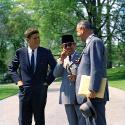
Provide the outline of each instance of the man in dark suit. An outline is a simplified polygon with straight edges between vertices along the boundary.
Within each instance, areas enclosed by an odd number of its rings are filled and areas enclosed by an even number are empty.
[[[80,55],[76,50],[75,52],[76,47],[76,43],[75,43],[72,35],[63,35],[62,38],[62,50],[61,55],[57,62],[57,64],[54,70],[54,76],[57,77],[62,77],[62,83],[60,89],[60,93],[59,102],[60,104],[64,104],[69,124],[70,125],[85,125],[85,120],[81,113],[79,109],[80,105],[77,102],[76,97],[75,86],[76,72],[78,64],[77,61]]]
[[[108,86],[108,84],[106,84],[105,93],[104,92],[104,97],[103,99],[99,98],[96,97],[96,92],[100,91],[99,90],[102,78],[106,78],[106,62],[105,53],[105,49],[103,41],[94,34],[93,28],[92,24],[88,21],[80,21],[77,25],[76,32],[77,30],[77,34],[81,39],[82,41],[86,42],[86,46],[83,50],[80,63],[78,68],[76,82],[77,87],[76,88],[77,93],[78,91],[82,75],[86,75],[91,76],[89,88],[90,93],[88,95],[88,99],[89,97],[97,113],[97,119],[95,120],[96,124],[97,125],[106,125],[105,110],[106,101],[110,100],[109,99]],[[77,96],[77,99],[79,103],[81,103],[85,102],[86,98],[83,96],[84,97]]]
[[[45,120],[44,111],[46,103],[48,86],[49,85],[53,82],[54,78],[53,73],[54,68],[56,64],[56,62],[50,50],[47,49],[39,46],[40,45],[40,41],[39,32],[37,29],[33,28],[29,28],[25,33],[25,37],[28,44],[28,47],[24,47],[17,50],[14,58],[9,66],[9,72],[12,77],[14,81],[19,87],[19,125],[31,125],[32,123],[32,115],[34,115],[35,125],[45,125]],[[48,64],[49,66],[49,71],[48,68]]]

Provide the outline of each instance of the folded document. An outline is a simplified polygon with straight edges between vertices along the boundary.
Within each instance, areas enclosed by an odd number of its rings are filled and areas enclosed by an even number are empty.
[[[86,96],[90,93],[89,88],[89,87],[91,76],[83,75],[81,77],[80,86],[78,91],[78,95],[81,95]],[[100,98],[104,98],[105,89],[106,85],[107,78],[102,78],[100,88],[98,92],[96,93],[96,97]]]

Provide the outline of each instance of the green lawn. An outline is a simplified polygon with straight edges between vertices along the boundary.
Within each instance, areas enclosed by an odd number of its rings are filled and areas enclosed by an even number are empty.
[[[113,87],[121,89],[125,91],[125,80],[117,80],[115,81],[109,81],[109,85]]]
[[[119,88],[120,89],[125,90],[125,67],[121,66],[123,67],[114,68],[110,69],[108,69],[108,73],[109,85],[113,87]]]
[[[18,91],[18,87],[14,84],[0,84],[0,100],[10,96],[15,95]]]
[[[108,79],[112,81],[113,81],[117,80],[115,81],[120,80],[125,80],[125,67],[121,66],[123,67],[119,67],[106,70],[108,71]]]

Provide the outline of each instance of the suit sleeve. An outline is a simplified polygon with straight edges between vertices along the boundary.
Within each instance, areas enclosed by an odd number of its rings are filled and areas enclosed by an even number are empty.
[[[10,65],[8,67],[8,71],[12,78],[15,83],[16,83],[21,80],[17,71],[18,67],[19,69],[19,63],[20,65],[19,60],[19,52],[17,49],[15,56],[12,61]]]
[[[57,61],[57,64],[55,68],[54,67],[54,72],[53,73],[55,77],[62,77],[63,72],[64,70],[63,65],[60,59],[60,57]]]
[[[55,78],[53,74],[54,69],[56,65],[56,61],[53,56],[50,50],[49,50],[48,54],[48,58],[49,68],[49,72],[47,76],[46,81],[49,85],[55,80]]]
[[[90,72],[91,80],[89,89],[91,90],[98,91],[100,87],[101,80],[103,76],[103,69],[104,53],[104,45],[102,41],[100,40],[96,40],[98,41],[93,41],[92,45],[90,47],[90,60],[91,66],[90,64],[91,69]]]

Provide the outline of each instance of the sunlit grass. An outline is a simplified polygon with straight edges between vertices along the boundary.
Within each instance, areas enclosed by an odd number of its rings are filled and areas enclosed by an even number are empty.
[[[18,87],[14,84],[0,84],[0,100],[8,97],[14,95],[18,92]]]
[[[115,81],[109,81],[109,85],[113,87],[121,89],[125,91],[125,80],[117,80]]]

